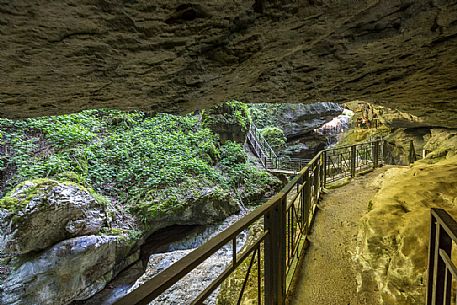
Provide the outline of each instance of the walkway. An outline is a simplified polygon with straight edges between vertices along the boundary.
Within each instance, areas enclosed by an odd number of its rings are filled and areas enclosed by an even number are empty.
[[[352,258],[356,248],[358,221],[367,211],[369,201],[378,190],[370,185],[374,178],[387,170],[390,166],[384,166],[364,176],[357,177],[347,185],[330,191],[322,199],[310,237],[310,246],[306,253],[303,262],[297,275],[295,290],[290,299],[290,305],[378,305],[375,289],[357,294],[357,285],[355,267]]]

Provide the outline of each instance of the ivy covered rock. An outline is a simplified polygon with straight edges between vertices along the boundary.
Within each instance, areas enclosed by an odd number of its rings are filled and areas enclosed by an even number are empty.
[[[219,135],[221,140],[223,143],[228,140],[234,141],[240,143],[245,143],[246,135],[250,127],[251,120],[249,107],[245,104],[237,101],[230,101],[209,109],[203,113],[203,119],[205,126],[211,129],[215,133]]]
[[[96,199],[97,195],[81,186],[68,182],[60,182],[48,179],[38,179],[27,181],[19,185],[6,196],[0,200],[0,252],[19,255],[48,248],[58,242],[76,236],[95,234],[99,232],[106,220],[103,204]]]

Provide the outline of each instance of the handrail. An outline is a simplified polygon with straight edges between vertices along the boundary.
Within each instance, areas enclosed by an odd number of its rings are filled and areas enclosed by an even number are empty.
[[[302,255],[306,245],[305,241],[308,235],[320,198],[320,194],[327,180],[327,174],[330,169],[327,163],[332,158],[327,156],[332,150],[320,151],[306,166],[304,166],[295,177],[275,195],[262,205],[195,250],[113,304],[121,305],[147,304],[163,293],[217,251],[226,245],[232,243],[232,263],[196,298],[192,304],[202,304],[206,297],[210,295],[222,281],[228,278],[241,263],[251,255],[249,271],[256,261],[258,274],[263,274],[263,278],[257,277],[258,300],[263,299],[265,305],[280,305],[284,304],[290,284],[289,280],[293,275],[295,266]],[[242,253],[238,253],[235,247],[237,236],[259,220],[263,220],[263,234],[254,238],[253,244]],[[366,147],[371,147],[373,151],[372,156],[378,156],[379,141],[351,146],[351,160],[355,160],[358,146],[362,151]],[[349,168],[342,168],[346,171],[353,169],[359,171],[365,168],[354,165]],[[371,162],[372,167],[378,166],[378,162]],[[243,287],[245,287],[249,273],[247,273]],[[245,289],[241,288],[240,299]]]
[[[260,160],[263,167],[267,169],[274,169],[286,171],[291,171],[295,174],[310,160],[308,159],[281,157],[277,154],[259,130],[254,123],[251,123],[248,133],[247,138],[248,144],[252,147],[253,151],[257,156]]]
[[[457,242],[457,223],[445,210],[432,208],[431,213],[430,239],[429,244],[428,271],[428,275],[426,301],[426,305],[436,305],[440,304],[450,305],[452,296],[451,292],[453,280],[457,279],[457,268],[450,258],[453,250],[453,244]]]

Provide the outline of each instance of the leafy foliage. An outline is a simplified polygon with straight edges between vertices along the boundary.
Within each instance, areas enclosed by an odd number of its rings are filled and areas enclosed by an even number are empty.
[[[0,148],[9,146],[9,152],[1,159],[0,168],[7,166],[14,168],[15,173],[7,182],[5,192],[23,181],[46,177],[61,181],[71,181],[107,196],[118,203],[141,215],[145,221],[167,211],[173,212],[180,209],[190,190],[206,187],[211,187],[225,196],[234,187],[249,183],[252,178],[256,183],[274,178],[249,164],[242,146],[230,141],[220,148],[218,137],[209,129],[202,126],[200,118],[195,116],[177,116],[166,114],[159,114],[151,117],[141,112],[123,112],[115,110],[90,110],[79,113],[54,117],[15,120],[0,119]],[[241,121],[246,119],[247,106],[238,102],[229,102],[235,117]]]
[[[268,127],[261,129],[261,133],[265,139],[271,146],[275,151],[279,151],[285,148],[287,140],[283,131],[283,130],[277,127]]]
[[[204,113],[204,122],[205,126],[211,127],[223,125],[235,125],[240,126],[241,129],[247,131],[249,128],[251,121],[251,117],[249,108],[247,104],[234,100],[223,103],[223,104],[214,107],[210,109]]]

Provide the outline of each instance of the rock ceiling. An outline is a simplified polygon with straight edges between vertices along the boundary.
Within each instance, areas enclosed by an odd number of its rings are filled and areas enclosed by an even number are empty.
[[[424,124],[457,127],[457,109],[454,104],[457,97],[457,1],[431,0],[292,0],[251,0],[201,0],[197,1],[157,0],[0,0],[0,116],[13,118],[67,113],[89,108],[108,107],[153,111],[184,112],[214,104],[230,98],[251,102],[291,102],[310,103],[318,101],[343,102],[352,99],[362,99],[415,114]]]

